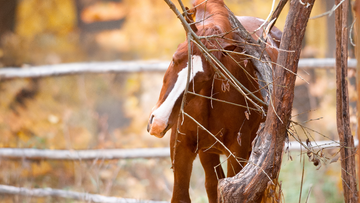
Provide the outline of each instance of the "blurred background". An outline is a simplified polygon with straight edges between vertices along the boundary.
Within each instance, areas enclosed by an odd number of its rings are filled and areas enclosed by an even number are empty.
[[[169,132],[162,140],[151,136],[146,131],[147,120],[151,109],[156,102],[162,83],[163,72],[82,74],[54,77],[1,80],[0,87],[0,147],[7,148],[70,149],[152,148],[169,146]],[[0,0],[0,68],[28,68],[34,66],[78,62],[105,61],[136,61],[147,60],[170,61],[179,43],[185,40],[185,33],[179,21],[164,1],[151,0]],[[0,158],[0,184],[20,187],[41,188],[45,187],[128,198],[170,201],[173,180],[170,159],[141,159],[101,161],[68,161],[13,159]],[[304,141],[307,136],[312,136],[314,140],[337,140],[335,112],[335,74],[334,70],[312,69],[298,72],[305,80],[297,79],[294,104],[293,119],[304,124],[315,131],[304,131],[299,127],[294,129]],[[303,188],[303,203],[311,188],[310,202],[343,202],[339,162],[323,164],[318,170],[305,158],[305,172]],[[332,58],[335,54],[335,40],[334,15],[322,17],[310,20],[303,45],[302,58]],[[284,155],[280,179],[282,183],[285,202],[299,202],[302,165],[300,152],[292,152]],[[272,1],[264,0],[224,0],[229,8],[237,15],[250,15],[266,19],[271,9]],[[196,159],[190,191],[194,202],[207,202],[204,186],[203,170]],[[0,195],[0,202],[77,202],[73,200],[50,197],[39,198],[11,195]],[[356,117],[355,70],[349,70],[349,86],[353,132],[356,132]],[[317,0],[311,16],[316,16],[332,9],[334,5],[334,0]],[[287,5],[276,25],[282,31],[289,6]],[[330,159],[336,158],[338,149],[324,151]],[[352,46],[350,46],[350,56],[354,55]],[[184,4],[191,5],[189,0],[183,0]],[[354,19],[350,16],[350,24]]]

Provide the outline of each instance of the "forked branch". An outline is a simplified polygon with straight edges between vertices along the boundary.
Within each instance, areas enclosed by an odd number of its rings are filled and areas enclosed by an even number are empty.
[[[307,7],[303,6],[298,0],[291,0],[290,5],[290,10],[288,14],[280,48],[283,50],[295,50],[295,52],[280,52],[277,62],[279,64],[275,70],[274,90],[272,94],[272,101],[275,108],[268,108],[268,115],[265,123],[259,131],[257,136],[254,141],[253,149],[248,164],[244,167],[242,171],[232,178],[227,178],[220,180],[218,188],[218,202],[260,202],[263,197],[264,191],[271,183],[266,176],[270,176],[275,181],[278,177],[281,164],[283,148],[291,113],[294,93],[295,80],[296,76],[280,67],[283,66],[295,73],[297,72],[297,65],[299,60],[301,44],[305,31],[306,26],[315,0],[309,0],[305,1],[311,5]],[[283,122],[283,123],[277,118],[277,114]],[[258,170],[259,166],[262,170]]]

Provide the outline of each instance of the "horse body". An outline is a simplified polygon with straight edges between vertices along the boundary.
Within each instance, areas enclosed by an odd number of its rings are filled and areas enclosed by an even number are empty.
[[[165,75],[159,99],[150,116],[148,130],[153,136],[162,137],[171,127],[170,147],[174,173],[174,184],[172,202],[190,202],[189,187],[193,161],[198,154],[205,173],[205,185],[210,203],[217,201],[217,187],[218,179],[226,177],[220,165],[220,155],[224,154],[228,157],[227,164],[227,176],[231,177],[238,173],[250,155],[252,141],[255,137],[260,122],[264,119],[260,113],[250,109],[255,107],[248,101],[234,88],[230,86],[228,81],[220,77],[195,45],[192,45],[192,70],[190,77],[189,91],[209,97],[238,104],[245,107],[237,106],[189,94],[187,95],[184,111],[199,122],[197,124],[187,116],[181,116],[179,127],[177,122],[183,93],[186,87],[186,82],[188,63],[188,57],[187,42],[180,44]],[[248,57],[234,52],[240,53],[244,51],[242,47],[236,46],[232,43],[233,35],[230,31],[231,27],[228,21],[228,14],[222,0],[210,0],[196,7],[196,19],[201,22],[197,24],[197,34],[201,37],[230,32],[222,39],[202,41],[210,49],[218,49],[223,48],[232,52],[216,51],[212,52],[232,74],[239,81],[259,98],[262,99],[255,73],[256,69]],[[276,27],[269,34],[267,51],[273,61],[277,59],[277,49],[272,47],[278,47],[281,37],[281,33]],[[262,24],[264,20],[252,17],[237,17],[250,34]],[[198,125],[199,123],[214,135],[218,141]],[[262,31],[257,31],[252,37],[261,36]],[[231,155],[219,142],[223,143],[232,153]],[[197,0],[193,5],[199,5],[202,1]]]
[[[205,186],[208,194],[209,202],[216,202],[217,198],[217,180],[225,177],[223,170],[219,166],[221,153],[230,158],[227,161],[227,177],[233,176],[241,170],[242,166],[238,164],[234,157],[230,156],[229,152],[218,142],[210,135],[189,118],[184,117],[183,123],[179,127],[175,122],[171,132],[171,155],[173,162],[174,176],[174,188],[172,202],[181,202],[178,200],[184,200],[184,202],[190,202],[188,192],[192,163],[198,153],[205,172]],[[246,108],[239,107],[199,97],[194,97],[189,101],[184,110],[214,135],[244,164],[250,154],[251,148],[251,143],[256,134],[262,115],[254,111],[248,112]],[[227,82],[219,78],[214,78],[214,84],[211,79],[199,93],[206,96],[212,95],[213,98],[235,103],[245,106],[247,105],[243,96],[233,88],[225,92],[223,87]],[[245,75],[244,71],[236,65],[226,63],[227,57],[221,61],[235,77],[239,79],[250,91],[255,92],[258,88],[253,81],[252,85]],[[254,68],[249,61],[246,67],[248,72],[255,78]],[[256,97],[261,98],[260,92],[256,92]],[[180,131],[176,137],[177,127]],[[245,67],[244,61],[242,59],[242,66]],[[246,114],[250,114],[248,121]],[[249,108],[255,106],[248,104]],[[175,149],[172,148],[176,145]]]

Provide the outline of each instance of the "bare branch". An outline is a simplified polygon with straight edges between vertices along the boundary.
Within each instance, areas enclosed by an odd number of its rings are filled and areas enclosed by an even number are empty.
[[[341,0],[341,2],[338,2],[340,3],[334,5],[332,9],[326,12],[316,16],[309,18],[311,20],[326,16],[329,15],[327,16],[331,16],[336,10],[336,9],[340,7],[341,5],[345,0]]]
[[[270,20],[270,22],[274,20],[273,24],[272,22],[270,29],[269,27],[269,32],[273,26],[274,26],[281,12],[286,4],[287,4],[288,0],[280,0],[280,2],[279,2],[277,7],[274,12]]]

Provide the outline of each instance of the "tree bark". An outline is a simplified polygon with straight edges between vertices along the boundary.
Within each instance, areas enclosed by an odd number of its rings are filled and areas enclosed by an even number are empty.
[[[355,34],[355,40],[356,44],[359,44],[355,47],[356,57],[359,61],[360,59],[360,21],[358,20],[357,20],[356,25]],[[357,63],[357,76],[356,74],[357,82],[357,94],[358,98],[357,105],[357,112],[358,112],[360,112],[360,104],[359,100],[360,96],[360,63]],[[360,0],[356,0],[354,8],[355,12],[356,18],[359,19],[360,19]],[[360,151],[358,148],[357,150],[358,160],[358,164],[357,169],[359,173],[360,170],[360,158],[359,160],[360,155]],[[360,123],[360,114],[358,113],[357,116],[357,120],[358,126]],[[359,141],[360,139],[360,130],[357,130],[357,137]],[[360,182],[360,175],[358,181]],[[360,199],[358,202],[360,203]]]
[[[336,87],[337,85],[336,97],[337,127],[340,141],[343,145],[340,151],[341,159],[341,168],[342,166],[341,174],[343,182],[344,199],[346,203],[353,202],[358,202],[357,186],[356,181],[356,176],[355,153],[354,142],[350,127],[349,101],[347,77],[348,40],[348,30],[347,26],[348,20],[348,16],[349,0],[345,0],[341,6],[335,11],[336,42]],[[340,0],[335,0],[336,4],[340,4]]]
[[[290,10],[288,14],[280,47],[281,50],[288,50],[280,52],[277,62],[278,64],[275,69],[274,88],[272,95],[272,104],[268,110],[268,115],[265,124],[262,125],[254,142],[253,150],[247,165],[234,177],[220,180],[218,187],[218,202],[260,202],[268,185],[272,185],[277,180],[280,169],[282,156],[282,152],[291,114],[294,93],[295,79],[297,76],[281,67],[283,66],[295,73],[297,72],[297,65],[299,60],[301,44],[305,31],[309,16],[315,0],[291,0],[290,5]]]

